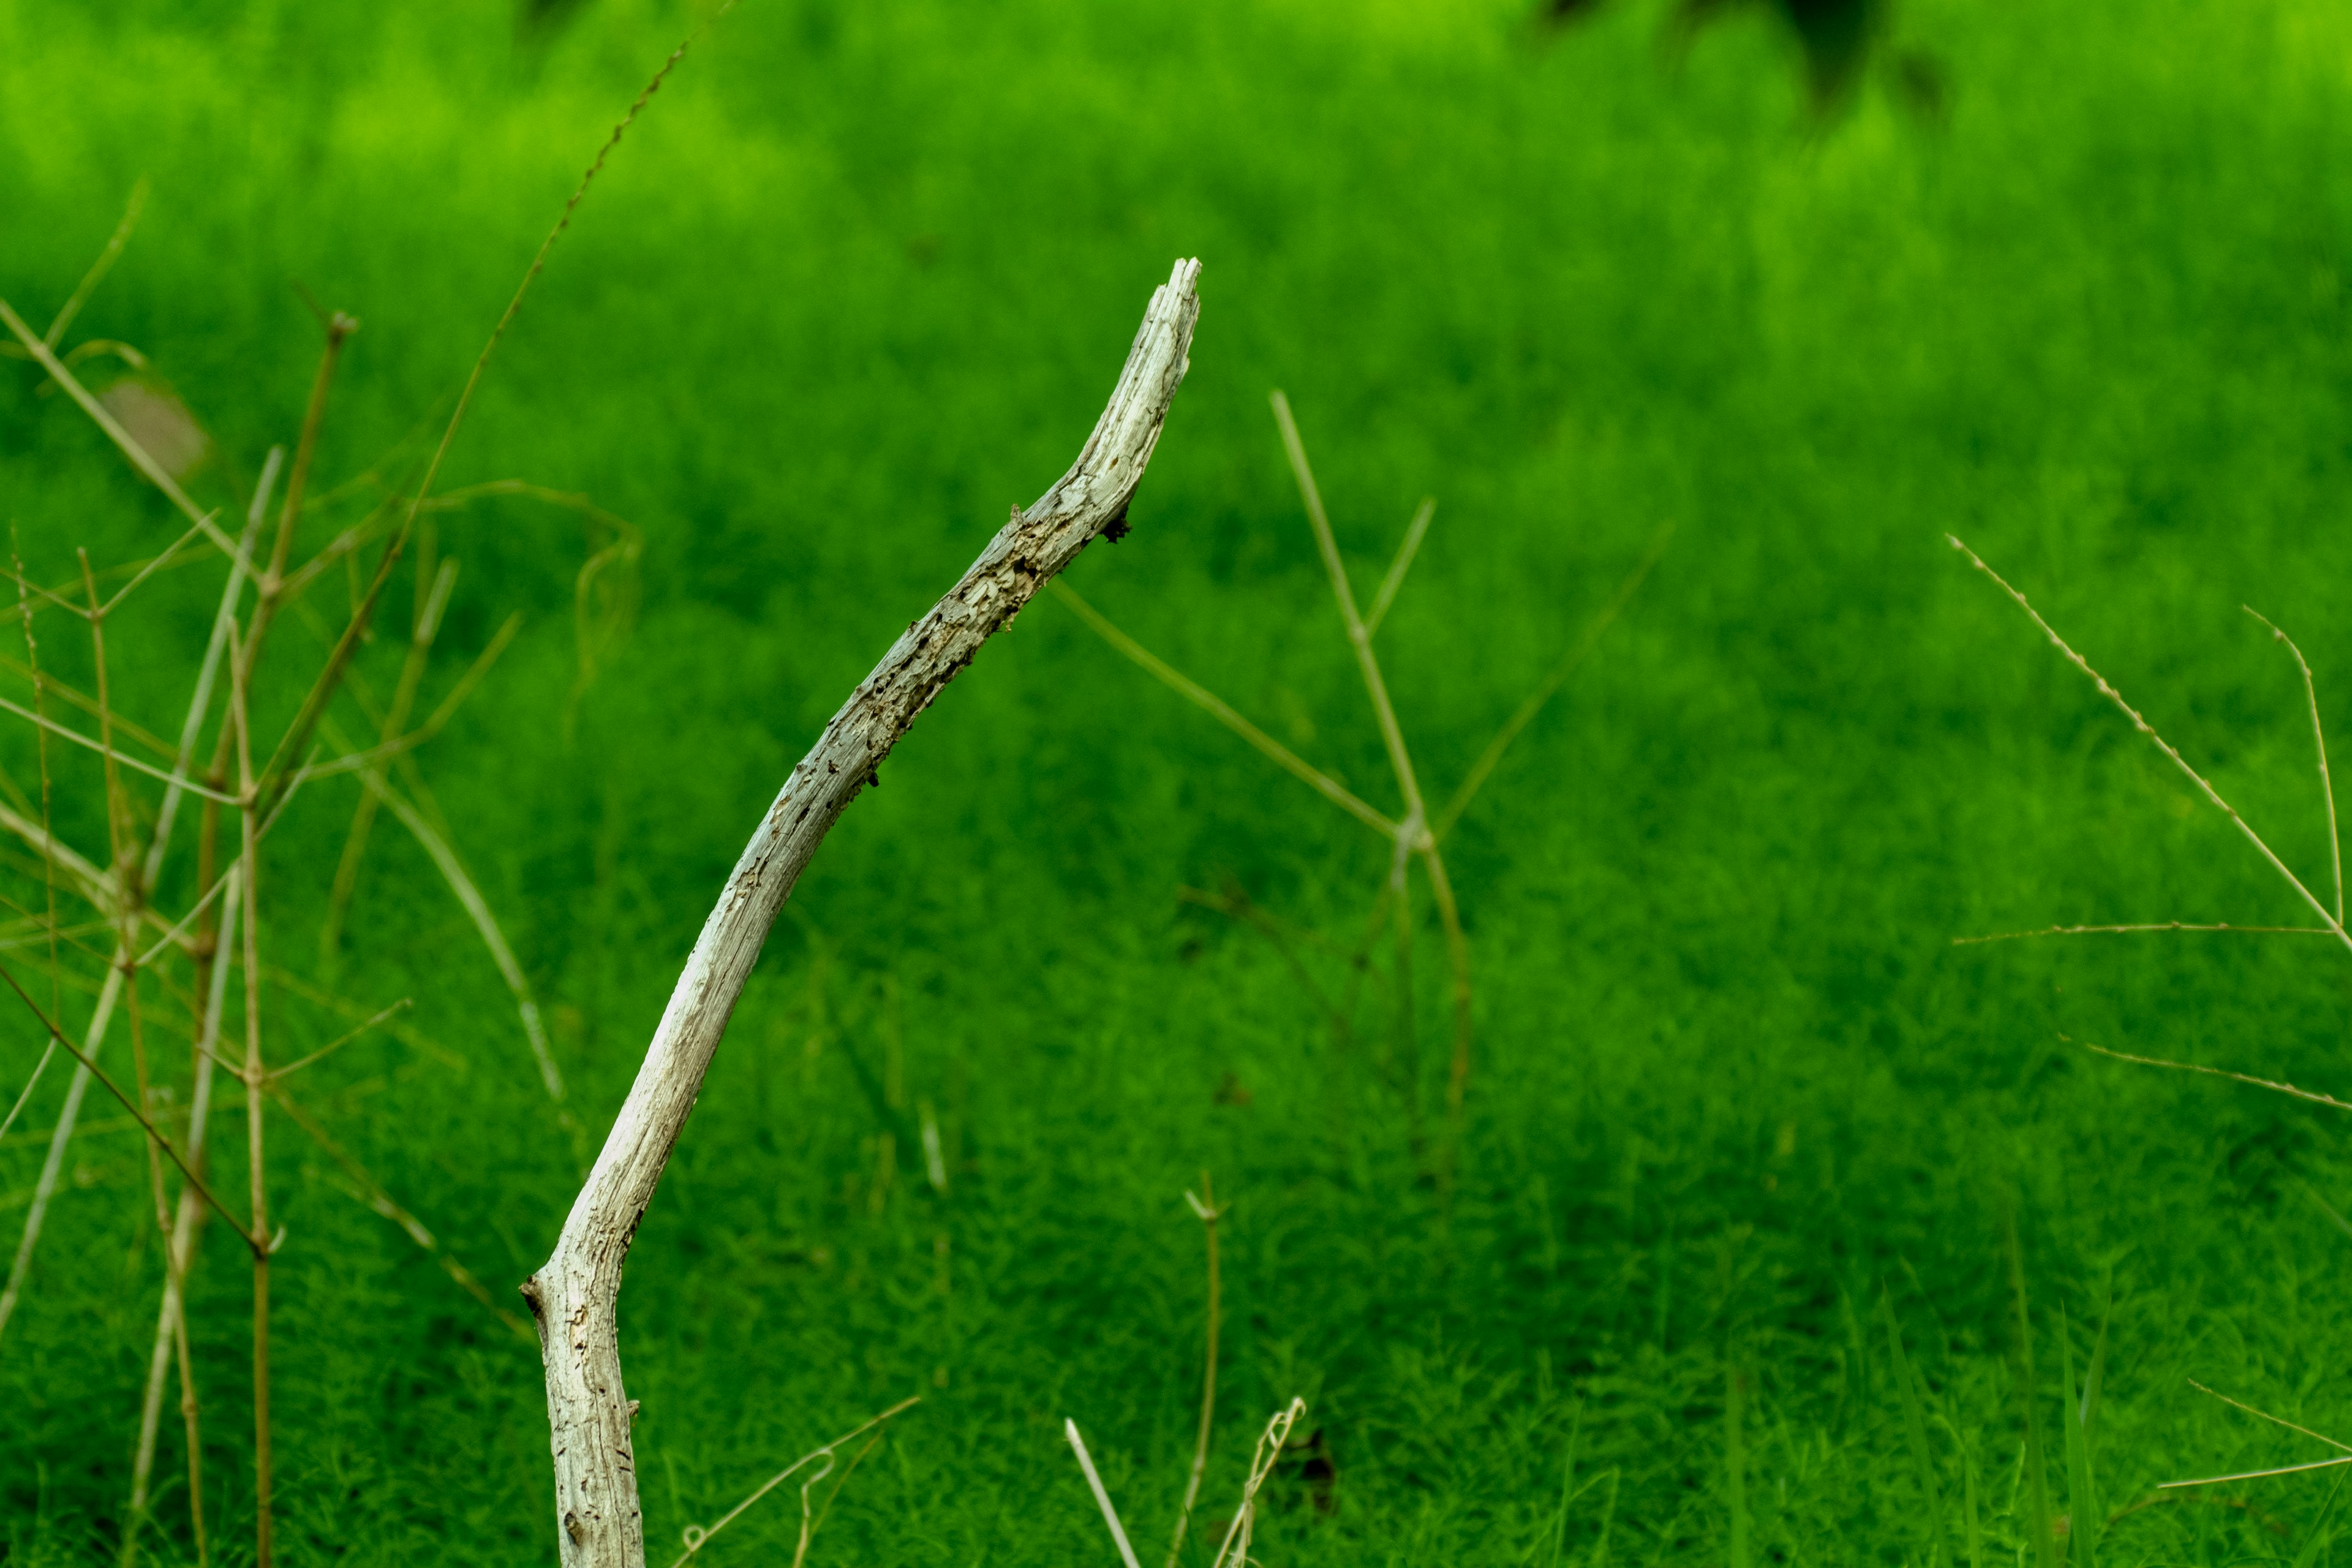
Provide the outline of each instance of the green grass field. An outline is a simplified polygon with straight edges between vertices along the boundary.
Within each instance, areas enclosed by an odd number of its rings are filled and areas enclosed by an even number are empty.
[[[620,1310],[652,1562],[791,1459],[898,1398],[922,1395],[839,1492],[810,1562],[1110,1564],[1117,1557],[1061,1434],[1075,1417],[1150,1564],[1166,1552],[1199,1415],[1204,1168],[1231,1205],[1216,1441],[1186,1562],[1237,1497],[1255,1430],[1295,1394],[1320,1445],[1276,1472],[1252,1554],[1267,1565],[2036,1563],[2007,1227],[2014,1224],[2035,1341],[2032,1404],[2059,1543],[2081,1567],[2330,1560],[2344,1471],[2156,1494],[2159,1482],[2321,1458],[2323,1446],[2199,1394],[2200,1383],[2352,1442],[2352,1199],[2340,1112],[2098,1058],[2067,1039],[2347,1091],[2350,966],[2332,941],[2169,933],[1954,947],[1955,937],[2079,921],[2298,923],[2305,911],[2223,818],[1943,540],[1979,550],[2190,757],[2316,889],[2329,881],[2308,719],[2294,663],[2246,605],[2294,632],[2347,734],[2352,646],[2352,11],[2314,0],[1906,1],[1879,58],[1931,56],[1948,84],[1939,116],[1870,68],[1843,109],[1816,119],[1794,43],[1763,8],[1685,37],[1660,0],[1548,31],[1516,0],[748,0],[714,27],[662,89],[591,192],[494,363],[440,489],[511,478],[569,492],[629,521],[645,542],[594,631],[604,658],[582,690],[574,579],[615,535],[527,497],[433,516],[438,552],[463,563],[424,700],[433,703],[513,612],[522,629],[455,721],[418,758],[549,1015],[559,1114],[498,972],[429,860],[380,822],[340,952],[320,952],[330,880],[360,792],[348,777],[310,784],[268,844],[265,962],[366,1009],[415,999],[300,1079],[304,1100],[500,1301],[545,1256],[713,896],[783,776],[900,626],[1067,465],[1108,391],[1150,289],[1180,255],[1202,258],[1193,361],[1123,542],[1087,551],[1070,583],[1142,642],[1386,811],[1396,795],[1267,407],[1287,391],[1360,595],[1425,493],[1436,521],[1379,643],[1404,731],[1442,799],[1664,524],[1675,532],[1624,616],[1521,738],[1445,843],[1475,974],[1465,1126],[1448,1178],[1445,949],[1418,889],[1410,1037],[1382,964],[1339,1045],[1285,952],[1179,889],[1244,893],[1327,995],[1344,993],[1389,850],[1043,599],[940,700],[842,822],[801,884],[636,1241]],[[318,542],[412,474],[579,170],[655,66],[704,13],[654,0],[587,0],[567,20],[520,32],[511,5],[0,5],[0,296],[45,323],[104,243],[142,175],[152,195],[120,263],[68,336],[135,346],[211,426],[201,504],[237,510],[271,442],[290,442],[319,331],[289,280],[354,316],[313,492]],[[538,1351],[447,1278],[289,1122],[272,1121],[278,1557],[297,1564],[545,1562],[555,1545]],[[134,1123],[94,1097],[0,1360],[0,1563],[113,1563],[161,1282],[145,1155]],[[0,510],[37,581],[154,553],[182,523],[33,364],[0,363]],[[251,1561],[250,1268],[218,1224],[190,1307],[214,1562]],[[114,700],[169,732],[220,576],[160,574],[110,654]],[[0,1247],[12,1256],[65,1073],[52,1068],[0,1148]],[[2062,1338],[2084,1377],[2111,1299],[2086,1510],[2062,1441]],[[796,1482],[744,1516],[698,1562],[788,1562],[800,1521]],[[175,1391],[146,1559],[192,1562]],[[273,1058],[325,1045],[346,1026],[282,984],[264,992]],[[100,768],[54,755],[57,824],[103,847]],[[187,1076],[184,997],[146,1001],[163,1078]],[[30,1018],[0,1025],[0,1095],[12,1102],[40,1054]],[[38,623],[43,662],[70,682],[92,658],[62,616]],[[0,730],[11,799],[37,795],[39,759],[24,725]],[[215,1116],[216,1175],[241,1194],[242,1103]],[[78,1027],[100,959],[68,948],[61,982]],[[5,848],[7,899],[44,897],[37,857]],[[1910,1446],[1906,1381],[1916,1373],[1935,1502]],[[299,618],[275,633],[290,669],[319,661]],[[381,637],[359,668],[388,691],[403,658]],[[935,1115],[943,1192],[907,1131]],[[44,946],[0,952],[46,997]],[[256,695],[281,724],[301,693],[291,675]]]

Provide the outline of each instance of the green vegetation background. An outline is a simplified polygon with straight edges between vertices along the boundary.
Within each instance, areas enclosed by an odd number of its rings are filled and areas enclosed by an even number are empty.
[[[1256,932],[1177,902],[1230,878],[1280,919],[1346,940],[1386,864],[1383,848],[1043,602],[933,709],[858,801],[795,896],[740,1012],[630,1263],[623,1324],[656,1560],[779,1464],[902,1394],[927,1401],[856,1477],[818,1540],[816,1560],[969,1563],[1107,1562],[1059,1422],[1076,1416],[1149,1555],[1166,1540],[1195,1414],[1201,1236],[1180,1194],[1207,1167],[1234,1205],[1212,1515],[1221,1518],[1264,1415],[1295,1392],[1333,1475],[1285,1468],[1256,1553],[1270,1564],[1758,1560],[1893,1563],[1923,1554],[1922,1510],[1874,1312],[1889,1290],[1933,1397],[1968,1442],[2007,1562],[2022,1531],[2000,1216],[2012,1206],[2044,1315],[2044,1432],[2054,1433],[2056,1308],[2073,1321],[2078,1367],[2106,1279],[2116,1296],[2097,1459],[2114,1509],[2158,1480],[2322,1456],[2201,1397],[2193,1375],[2325,1430],[2352,1427],[2347,1242],[2311,1197],[2352,1196],[2339,1129],[2253,1091],[2084,1056],[2058,1034],[2343,1089],[2342,954],[2302,939],[2186,937],[1953,948],[1956,934],[2163,917],[2292,921],[2291,898],[1940,536],[1962,534],[2035,598],[2310,876],[2326,875],[2293,665],[2237,606],[2294,630],[2333,719],[2352,691],[2352,12],[2316,0],[1911,1],[1894,21],[1951,93],[1940,121],[1906,114],[1877,75],[1824,124],[1809,121],[1791,46],[1764,11],[1673,43],[1656,3],[1547,36],[1511,0],[748,0],[688,60],[623,146],[496,363],[450,481],[516,477],[583,492],[644,530],[642,607],[567,732],[572,589],[590,543],[576,517],[522,500],[486,501],[439,524],[463,567],[440,682],[515,608],[522,640],[424,765],[555,1021],[581,1135],[560,1127],[493,970],[424,857],[381,827],[336,986],[413,1019],[441,1054],[378,1040],[317,1068],[310,1092],[396,1194],[500,1291],[542,1258],[714,889],[781,778],[895,629],[1066,465],[1171,258],[1201,256],[1206,301],[1190,379],[1118,547],[1088,550],[1073,581],[1139,637],[1379,801],[1382,774],[1265,395],[1286,388],[1360,581],[1370,583],[1423,492],[1434,531],[1381,639],[1423,773],[1446,788],[1663,521],[1678,533],[1625,622],[1523,740],[1449,846],[1477,977],[1477,1055],[1457,1192],[1416,1182],[1398,1100],[1370,1064],[1337,1058],[1311,1002]],[[142,230],[79,330],[136,343],[249,474],[291,438],[316,329],[287,283],[364,320],[337,390],[323,482],[436,423],[552,214],[619,110],[694,17],[651,0],[590,0],[564,26],[522,41],[503,4],[0,5],[0,292],[46,320],[142,175],[153,182]],[[279,1481],[287,1561],[404,1563],[544,1561],[551,1551],[544,1409],[532,1351],[279,1131]],[[94,1127],[0,1349],[0,1561],[111,1558],[157,1287],[136,1132]],[[0,500],[38,576],[150,552],[176,531],[64,399],[0,374]],[[2284,1560],[2315,1538],[2326,1473],[2232,1493],[2245,1505],[2144,1508],[2106,1536],[2111,1562]],[[225,1562],[247,1507],[245,1272],[215,1226],[194,1306]],[[316,931],[350,794],[320,789],[271,851],[278,900],[263,944],[317,976]],[[954,1157],[943,1199],[909,1152],[877,1197],[879,1121],[849,1067],[898,1051],[904,1100],[938,1109]],[[159,728],[200,630],[194,578],[124,658],[124,700]],[[720,1563],[787,1550],[795,1509],[774,1499],[711,1550]],[[0,1221],[13,1245],[37,1137],[0,1152]],[[273,993],[285,1049],[339,1026]],[[1728,1465],[1726,1391],[1748,1380],[1739,1500]],[[1424,1040],[1444,1029],[1433,938],[1420,953]],[[28,1025],[9,1025],[0,1085],[13,1093],[36,1054]],[[183,1499],[167,1489],[155,1552],[184,1552]],[[86,840],[100,821],[87,776],[64,809]]]

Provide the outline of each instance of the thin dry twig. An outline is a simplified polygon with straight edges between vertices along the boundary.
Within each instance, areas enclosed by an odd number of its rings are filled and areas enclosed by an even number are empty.
[[[1304,1399],[1296,1397],[1269,1421],[1256,1446],[1240,1504],[1211,1568],[1243,1568],[1250,1560],[1247,1552],[1254,1526],[1255,1500],[1262,1486],[1278,1459],[1290,1434],[1306,1407]]]
[[[556,1472],[559,1544],[566,1568],[627,1568],[642,1560],[643,1531],[614,1310],[636,1221],[652,1197],[768,932],[824,836],[915,721],[1003,626],[1093,539],[1123,524],[1184,374],[1198,310],[1198,261],[1181,260],[1153,295],[1112,395],[1073,467],[1027,510],[1017,510],[954,586],[897,639],[790,775],[746,847],[688,958],[625,1103],[573,1205],[551,1257],[523,1287],[541,1329]]]
[[[226,1220],[252,1244],[253,1237],[225,1205],[205,1185],[192,1164],[147,1115],[143,1108],[98,1067],[95,1059],[64,1034],[25,990],[12,972],[0,965],[0,983],[5,983],[53,1041],[72,1055],[100,1086],[112,1095],[175,1164],[185,1178]]]
[[[1595,613],[1576,642],[1508,719],[1476,760],[1433,826],[1432,837],[1442,842],[1474,799],[1518,734],[1531,722],[1567,680],[1596,649],[1601,639],[1622,615],[1663,555],[1675,530],[1672,521],[1661,524],[1633,568],[1622,580],[1609,600]]]
[[[2252,934],[2306,934],[2334,936],[2335,931],[2327,927],[2254,926],[2221,922],[2201,923],[2174,921],[2123,924],[2054,926],[2032,931],[2001,932],[1952,938],[1952,945],[1974,945],[2011,941],[2090,934],[2123,934],[2171,931],[2192,932],[2224,932]]]
[[[415,1215],[395,1201],[370,1172],[329,1134],[317,1118],[288,1093],[279,1080],[288,1069],[281,1068],[271,1074],[267,1088],[270,1096],[324,1153],[340,1167],[368,1207],[401,1229],[418,1247],[435,1258],[454,1281],[492,1312],[503,1324],[527,1340],[536,1340],[530,1326],[501,1304],[482,1282],[452,1254]]]
[[[1181,695],[1205,710],[1275,763],[1385,837],[1393,837],[1399,829],[1397,824],[1270,737],[1218,698],[1148,651],[1113,624],[1065,583],[1055,579],[1048,587],[1106,642]]]
[[[1425,497],[1420,504],[1364,618],[1367,637],[1375,636],[1402,587],[1406,573],[1417,554],[1433,515],[1435,501],[1434,497]]]
[[[2334,911],[2339,926],[2345,916],[2344,874],[2337,817],[2313,673],[2299,647],[2286,633],[2248,605],[2241,609],[2269,629],[2274,639],[2287,647],[2298,666],[2305,686],[2314,735],[2317,770],[2323,788],[2336,896]]]
[[[2226,1483],[2307,1472],[2352,1464],[2352,1454],[2332,1458],[2248,1472],[2159,1483],[2159,1489],[2172,1489]]]
[[[2126,1062],[2212,1076],[2266,1089],[2311,1102],[2352,1111],[2352,1104],[2318,1092],[2303,1089],[2292,1084],[2202,1065],[2147,1057],[2115,1050],[2088,1042],[2077,1042],[2062,1033],[2057,1037],[2097,1054]]]
[[[684,1532],[686,1550],[667,1566],[677,1568],[698,1553],[709,1542],[790,1477],[821,1458],[829,1459],[842,1446],[873,1430],[921,1402],[920,1395],[905,1399],[799,1458],[761,1485],[711,1526],[688,1525]],[[804,1532],[801,1550],[805,1551],[806,1536]]]
[[[2191,1387],[2239,1410],[2314,1439],[2346,1454],[2352,1454],[2352,1446],[2289,1421],[2207,1386],[2193,1378],[2186,1380]]]
[[[70,296],[53,319],[42,340],[45,345],[54,350],[77,315],[114,265],[135,229],[150,193],[150,183],[143,174],[133,184],[123,213],[109,240]]]
[[[1217,1378],[1220,1317],[1220,1289],[1217,1226],[1225,1209],[1215,1205],[1210,1172],[1202,1170],[1201,1196],[1187,1191],[1184,1199],[1203,1226],[1206,1241],[1207,1278],[1207,1302],[1202,1403],[1195,1451],[1165,1568],[1174,1568],[1184,1541],[1204,1473],[1211,1440]]]
[[[5,325],[18,342],[117,446],[133,464],[220,552],[234,556],[236,544],[216,524],[216,514],[200,510],[172,477],[119,422],[24,321],[5,299],[0,299],[0,325]]]
[[[2056,632],[2028,600],[1957,537],[1947,534],[1948,542],[2022,609],[2056,648],[2089,678],[2100,692],[2189,779],[2210,803],[2222,812],[2269,864],[2323,921],[2329,931],[2352,952],[2352,937],[2340,919],[2316,897],[2211,784],[2123,698],[2120,693]]]
[[[1072,1447],[1096,1502],[1106,1521],[1126,1568],[1139,1568],[1139,1564],[1115,1508],[1098,1474],[1074,1419],[1066,1418],[1065,1426],[1066,1439]]]

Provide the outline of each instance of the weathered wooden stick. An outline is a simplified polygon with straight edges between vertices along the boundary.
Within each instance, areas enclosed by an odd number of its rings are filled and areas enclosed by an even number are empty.
[[[562,1562],[568,1568],[643,1568],[644,1534],[629,1430],[634,1408],[624,1392],[615,1309],[625,1256],[766,935],[824,836],[914,721],[995,632],[1098,533],[1118,537],[1182,375],[1198,309],[1196,260],[1181,261],[1154,295],[1112,398],[1072,468],[1030,509],[1016,512],[956,585],[899,638],[830,722],[761,821],[697,941],[624,1106],[569,1215],[551,1259],[521,1287],[537,1320],[548,1390]]]

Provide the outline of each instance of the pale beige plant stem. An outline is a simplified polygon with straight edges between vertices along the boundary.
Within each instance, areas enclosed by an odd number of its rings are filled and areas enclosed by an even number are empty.
[[[84,1037],[84,1050],[73,1053],[79,1058],[56,1122],[20,1237],[20,1241],[5,1286],[0,1286],[0,1336],[4,1334],[18,1306],[48,1210],[62,1174],[67,1146],[70,1143],[94,1071],[89,1064],[101,1049],[120,997],[124,971],[122,953],[118,950],[109,969]],[[58,1044],[63,1037],[52,1029],[51,1044]]]
[[[2191,1387],[2239,1410],[2320,1442],[2344,1454],[2352,1455],[2352,1446],[2272,1414],[2205,1385],[2193,1378],[2186,1380]]]
[[[2305,686],[2314,735],[2317,771],[2322,784],[2335,889],[2335,916],[2339,926],[2345,918],[2345,889],[2339,829],[2313,672],[2299,647],[2285,632],[2250,606],[2242,605],[2244,612],[2268,628],[2276,641],[2285,646],[2296,662]]]
[[[921,1402],[919,1395],[898,1403],[794,1461],[766,1481],[710,1526],[688,1525],[684,1531],[685,1551],[669,1563],[667,1568],[680,1568],[734,1521],[791,1477],[815,1462],[830,1459],[845,1444],[878,1427]],[[804,1510],[804,1525],[799,1551],[805,1552],[809,1532]]]
[[[1433,515],[1435,498],[1427,496],[1421,502],[1364,617],[1367,637],[1375,636],[1402,587],[1405,576],[1421,546]]]
[[[84,386],[4,299],[0,300],[0,325],[5,325],[26,352],[130,459],[133,466],[225,554],[236,554],[235,542],[218,527],[215,514],[198,508],[172,477]]]
[[[153,1100],[141,1008],[137,954],[140,915],[147,892],[133,864],[131,808],[120,773],[113,761],[114,737],[105,635],[106,612],[101,603],[87,550],[76,551],[87,595],[96,681],[96,710],[100,742],[109,757],[103,773],[109,835],[110,862],[118,889],[118,950],[123,969],[122,999],[130,1028],[135,1087],[142,1113],[152,1114]],[[163,1155],[152,1134],[147,1146],[151,1194],[159,1234],[168,1235]]]
[[[457,579],[457,563],[454,558],[443,561],[420,595],[420,604],[413,620],[410,647],[389,705],[379,724],[379,745],[390,746],[401,734],[429,659],[429,654]],[[340,949],[341,930],[381,801],[374,790],[362,790],[354,810],[345,846],[336,870],[320,934],[320,963],[331,966]],[[331,742],[345,752],[352,748],[331,736]]]
[[[378,772],[370,769],[358,774],[368,798],[383,803],[425,852],[458,900],[492,957],[515,1002],[525,1036],[544,1088],[552,1100],[561,1103],[566,1092],[532,988],[486,900],[449,844],[415,806],[402,796]]]
[[[1074,1452],[1086,1481],[1112,1536],[1125,1568],[1139,1568],[1139,1563],[1118,1516],[1074,1419],[1065,1418],[1065,1436]]]
[[[191,1187],[183,1184],[168,1236],[164,1288],[152,1347],[122,1550],[124,1568],[134,1561],[140,1526],[145,1520],[164,1391],[173,1350],[181,1351],[182,1401],[193,1465],[201,1463],[193,1373],[185,1355],[184,1294],[186,1279],[196,1259],[195,1244],[206,1210]],[[225,956],[209,965],[194,1057],[194,1079],[186,1142],[188,1158],[200,1168],[204,1164],[217,1045],[232,966]],[[236,943],[240,900],[234,869],[221,904],[221,934],[226,942]],[[201,1487],[192,1470],[191,1505],[201,1509]],[[196,1529],[203,1555],[201,1515]]]
[[[1224,1210],[1215,1205],[1210,1172],[1202,1170],[1201,1195],[1185,1193],[1187,1204],[1204,1226],[1207,1276],[1207,1300],[1202,1401],[1196,1445],[1177,1522],[1166,1561],[1166,1568],[1174,1568],[1182,1547],[1205,1471],[1213,1428],[1218,1365],[1218,1343],[1221,1307],[1217,1225]]]
[[[1408,749],[1390,700],[1368,626],[1358,612],[1352,589],[1287,399],[1278,389],[1270,400],[1318,549],[1403,799],[1403,820],[1397,832],[1398,863],[1391,879],[1400,898],[1400,967],[1409,962],[1410,926],[1403,919],[1402,874],[1406,852],[1420,854],[1446,935],[1454,1015],[1452,1054],[1448,1073],[1446,1135],[1440,1160],[1440,1181],[1449,1180],[1460,1139],[1471,1064],[1473,996],[1468,944],[1434,837],[1429,830],[1426,808]],[[1410,983],[1401,981],[1410,1010]],[[1401,582],[1402,566],[1391,572]]]
[[[2198,923],[2169,921],[2164,921],[2120,924],[2055,926],[2031,931],[2001,932],[1951,938],[1953,945],[1974,945],[2011,941],[2090,934],[2128,934],[2156,932],[2221,932],[2244,934],[2303,934],[2335,936],[2332,928],[2245,925],[2222,922]]]
[[[1049,585],[1053,592],[1074,610],[1103,640],[1183,697],[1207,711],[1255,748],[1344,810],[1385,837],[1393,837],[1398,828],[1395,823],[1273,739],[1222,700],[1141,647],[1063,582],[1056,580]]]
[[[54,351],[77,315],[118,259],[135,229],[150,192],[149,180],[143,175],[134,182],[123,214],[110,237],[71,295],[53,319],[41,342]]]
[[[269,1260],[275,1246],[268,1238],[264,1096],[268,1077],[262,1045],[258,942],[260,897],[258,868],[259,811],[249,724],[246,663],[232,632],[230,715],[238,770],[242,881],[248,907],[241,925],[245,994],[245,1051],[241,1075],[246,1089],[251,1251],[253,1256],[252,1355],[255,1436],[256,1560],[258,1568],[272,1568],[274,1554],[272,1438],[269,1396]]]
[[[1242,1568],[1253,1560],[1248,1555],[1258,1494],[1287,1442],[1290,1433],[1306,1409],[1304,1399],[1297,1398],[1271,1419],[1256,1445],[1241,1500],[1212,1568]]]
[[[1643,553],[1561,659],[1512,714],[1482,752],[1433,826],[1432,838],[1443,841],[1486,783],[1518,734],[1533,721],[1570,676],[1589,658],[1653,571],[1674,534],[1673,522],[1661,524]]]
[[[134,951],[119,942],[81,1050],[76,1051],[53,1027],[43,1062],[60,1042],[77,1057],[77,1067],[56,1125],[5,1288],[0,1288],[0,1332],[16,1310],[79,1117]],[[181,759],[173,774],[184,775],[187,757],[209,702],[212,676],[233,626],[236,601],[269,481],[277,468],[274,460],[265,465],[263,489],[257,492],[245,536],[232,553],[232,574],[215,623],[215,634],[183,731]],[[180,791],[175,787],[166,793],[142,870],[142,882],[152,884],[166,852]],[[82,874],[91,885],[91,896],[108,909],[137,904],[121,887],[127,877],[102,873],[84,862]],[[48,831],[47,742],[41,739],[45,818],[37,830],[47,866],[51,868],[50,926],[55,931],[54,870],[62,850]],[[180,1160],[150,1125],[151,1150],[158,1148]],[[55,985],[58,972],[53,951],[51,1020],[58,1016]],[[26,626],[28,658],[38,663],[28,618]],[[22,836],[31,831],[33,825],[12,821],[7,825]],[[145,1122],[143,1100],[134,1112]],[[99,1075],[110,1092],[121,1094]]]
[[[1278,390],[1270,395],[1271,403],[1331,588],[1403,798],[1405,820],[1419,826],[1426,822],[1423,802],[1410,754],[1387,692],[1369,631],[1360,616],[1286,397]]]
[[[134,1123],[157,1141],[163,1151],[213,1207],[236,1225],[234,1215],[205,1186],[195,1169],[141,1108],[135,1099],[115,1083],[40,1007],[13,973],[0,965],[0,984],[5,984],[51,1038],[77,1058],[95,1080],[129,1112]]]
[[[61,1013],[61,971],[58,932],[59,925],[57,895],[57,845],[52,831],[53,784],[47,732],[37,731],[36,743],[40,786],[39,843],[42,849],[52,1016]],[[12,527],[12,556],[18,585],[19,609],[37,715],[46,717],[46,706],[32,608],[25,589],[26,574],[21,554],[14,549],[15,538]],[[55,1041],[47,1042],[24,1089],[5,1122],[0,1122],[0,1136],[16,1120],[54,1054]],[[4,1329],[14,1297],[0,1304],[0,1329]]]
[[[2091,1052],[2122,1061],[2216,1077],[2273,1090],[2294,1098],[2336,1109],[2352,1110],[2352,1103],[2325,1094],[2305,1089],[2280,1080],[2273,1080],[2222,1068],[2117,1051],[2088,1042],[2076,1042],[2063,1033],[2057,1037],[2071,1044],[2079,1044]]]
[[[2188,778],[2212,805],[2221,811],[2261,856],[2321,920],[2330,933],[2352,952],[2352,935],[2325,902],[2317,899],[2215,788],[2120,695],[2119,691],[2073,649],[2023,596],[1957,537],[1947,535],[1948,541],[2021,608],[2057,649],[2092,680],[2095,688]]]
[[[188,1498],[193,1543],[195,1551],[196,1568],[207,1568],[209,1557],[204,1500],[200,1411],[184,1306],[175,1319],[173,1333],[179,1373],[188,1472]],[[200,1211],[197,1224],[200,1228],[203,1217]]]

